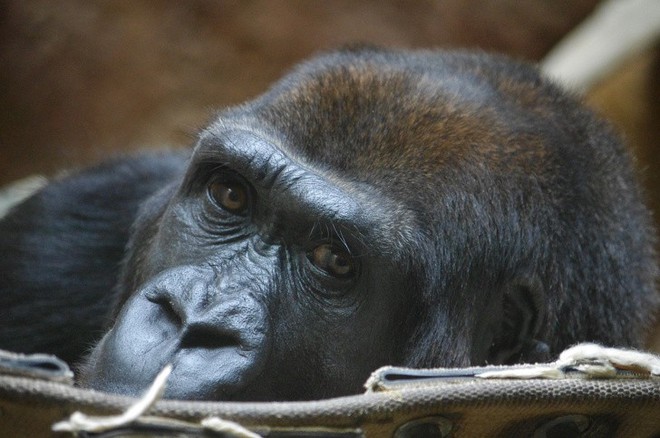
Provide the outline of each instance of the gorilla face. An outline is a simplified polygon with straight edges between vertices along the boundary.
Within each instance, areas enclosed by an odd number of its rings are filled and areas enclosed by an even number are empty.
[[[406,228],[405,217],[397,217],[385,198],[367,199],[364,193],[340,185],[294,161],[274,145],[249,130],[231,129],[219,132],[209,131],[202,136],[183,180],[155,195],[144,207],[137,221],[126,268],[125,300],[113,326],[93,352],[84,382],[97,389],[126,393],[140,392],[167,363],[174,365],[166,395],[175,398],[220,399],[254,399],[322,397],[359,390],[367,374],[381,364],[397,361],[397,351],[403,348],[401,336],[397,334],[405,318],[406,274],[392,244],[400,239],[396,232]]]

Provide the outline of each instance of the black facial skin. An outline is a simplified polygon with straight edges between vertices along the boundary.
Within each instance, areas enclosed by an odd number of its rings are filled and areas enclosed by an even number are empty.
[[[357,49],[330,53],[305,62],[257,100],[221,112],[200,135],[190,158],[176,154],[148,155],[122,159],[54,181],[0,221],[0,313],[0,347],[22,351],[48,351],[78,363],[81,386],[126,394],[138,395],[167,363],[174,365],[165,395],[170,398],[224,400],[304,400],[358,393],[370,372],[385,364],[425,367],[546,360],[577,341],[593,341],[620,346],[640,346],[652,312],[656,309],[654,235],[627,152],[609,127],[542,78],[531,67],[484,54]],[[106,331],[88,355],[85,350],[104,327]]]
[[[137,218],[136,231],[129,248],[125,282],[132,286],[122,291],[123,302],[115,323],[92,354],[82,382],[93,387],[114,392],[131,393],[144,386],[143,376],[153,376],[169,362],[174,365],[168,397],[225,399],[236,398],[304,398],[310,391],[319,396],[334,395],[331,381],[321,394],[306,386],[299,388],[280,381],[277,375],[261,381],[270,372],[303,374],[297,366],[290,370],[268,369],[299,356],[301,365],[309,361],[309,373],[322,373],[324,379],[335,377],[357,390],[374,367],[393,359],[392,345],[377,341],[380,335],[394,340],[400,323],[395,310],[404,304],[403,281],[405,273],[390,255],[392,242],[398,237],[379,223],[393,224],[401,220],[389,214],[386,199],[374,204],[359,193],[354,195],[320,178],[251,132],[240,130],[228,130],[220,135],[203,134],[186,174],[174,193],[168,190]],[[306,359],[322,343],[324,350]],[[341,370],[345,363],[352,363],[351,370]],[[273,361],[284,351],[286,356]]]

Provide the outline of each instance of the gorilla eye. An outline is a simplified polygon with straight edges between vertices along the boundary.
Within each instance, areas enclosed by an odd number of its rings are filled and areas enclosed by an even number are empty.
[[[344,278],[351,276],[354,272],[354,263],[352,258],[349,253],[330,244],[323,244],[316,247],[309,256],[311,262],[317,267],[328,274],[335,277]]]
[[[248,195],[248,191],[244,184],[237,181],[216,180],[209,185],[208,190],[209,195],[216,204],[228,212],[235,214],[243,214],[247,210],[249,197]]]

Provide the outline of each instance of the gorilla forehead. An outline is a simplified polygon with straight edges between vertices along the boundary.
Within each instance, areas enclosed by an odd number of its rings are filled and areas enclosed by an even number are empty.
[[[332,224],[332,227],[358,233],[363,238],[371,241],[370,248],[380,253],[406,257],[402,248],[413,248],[417,226],[413,215],[404,204],[386,195],[384,191],[352,179],[344,178],[334,170],[315,165],[281,142],[281,138],[255,126],[229,123],[222,118],[202,133],[192,157],[192,161],[182,187],[184,192],[207,172],[219,168],[225,168],[237,173],[247,180],[259,198],[268,202],[258,202],[259,207],[254,220],[268,225],[262,232],[310,233],[304,224],[313,227],[319,224]],[[291,227],[293,219],[299,226]]]
[[[484,171],[502,173],[524,169],[542,171],[534,168],[540,161],[537,153],[529,153],[530,147],[538,149],[544,135],[538,121],[549,113],[541,96],[554,94],[540,86],[538,76],[532,68],[502,61],[498,58],[465,53],[411,52],[383,52],[376,50],[332,53],[303,64],[262,96],[247,104],[224,112],[209,129],[220,132],[228,126],[239,125],[272,139],[274,144],[291,157],[313,169],[378,188],[405,203],[411,191],[424,192],[431,185],[438,187],[438,177],[451,183],[458,176],[467,174],[485,175]],[[480,169],[473,169],[476,162]]]
[[[444,68],[440,72],[427,65],[411,65],[402,60],[400,64],[387,62],[386,56],[369,52],[360,57],[344,59],[342,55],[332,55],[318,64],[306,65],[294,72],[252,105],[254,114],[286,135],[285,144],[312,162],[331,166],[335,169],[346,171],[355,177],[357,173],[370,174],[382,168],[416,168],[428,158],[437,162],[441,155],[451,151],[436,148],[443,145],[447,148],[475,132],[478,125],[493,126],[491,117],[485,109],[485,102],[492,99],[493,89],[487,82],[473,78],[468,74],[456,75]],[[478,115],[477,120],[464,116],[468,113]]]

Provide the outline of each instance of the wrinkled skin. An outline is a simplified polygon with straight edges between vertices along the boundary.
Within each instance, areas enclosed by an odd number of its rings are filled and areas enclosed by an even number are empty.
[[[315,399],[358,392],[371,371],[386,364],[428,367],[544,360],[579,340],[638,347],[656,302],[653,244],[655,237],[634,176],[630,158],[610,128],[538,75],[532,67],[481,54],[430,52],[396,52],[362,49],[327,54],[304,63],[257,100],[223,111],[200,135],[190,158],[173,152],[120,159],[56,181],[13,210],[0,224],[0,250],[12,256],[1,262],[0,308],[13,310],[0,347],[29,351],[46,350],[76,361],[103,324],[107,330],[79,366],[79,385],[124,394],[139,394],[167,363],[174,365],[165,396],[184,399],[277,400]],[[45,330],[66,335],[43,336]]]
[[[255,398],[304,397],[310,387],[297,388],[275,376],[260,382],[268,373],[304,375],[296,362],[310,373],[306,380],[316,379],[319,372],[326,378],[334,376],[357,389],[372,368],[393,359],[391,346],[378,341],[379,335],[395,339],[400,317],[395,310],[404,303],[402,279],[405,274],[393,261],[381,255],[395,237],[380,228],[370,204],[323,181],[250,132],[239,130],[222,132],[222,140],[211,134],[202,136],[187,173],[177,187],[156,195],[136,221],[136,233],[129,247],[125,283],[130,285],[122,294],[124,300],[113,327],[94,350],[82,381],[95,388],[129,393],[145,385],[144,376],[152,377],[168,363],[174,364],[168,397],[222,398],[243,397]],[[308,255],[321,245],[332,244],[331,251],[344,251],[349,228],[355,275],[334,277]],[[246,189],[246,211],[230,212],[209,195],[208,186],[215,184],[227,187],[237,183]],[[370,241],[387,236],[383,242],[366,248],[360,240]],[[357,262],[368,252],[375,252],[366,263]],[[362,334],[349,346],[346,341],[357,333]],[[353,363],[351,370],[341,370],[345,363]],[[235,149],[222,143],[244,145]],[[314,352],[322,344],[325,351]]]

